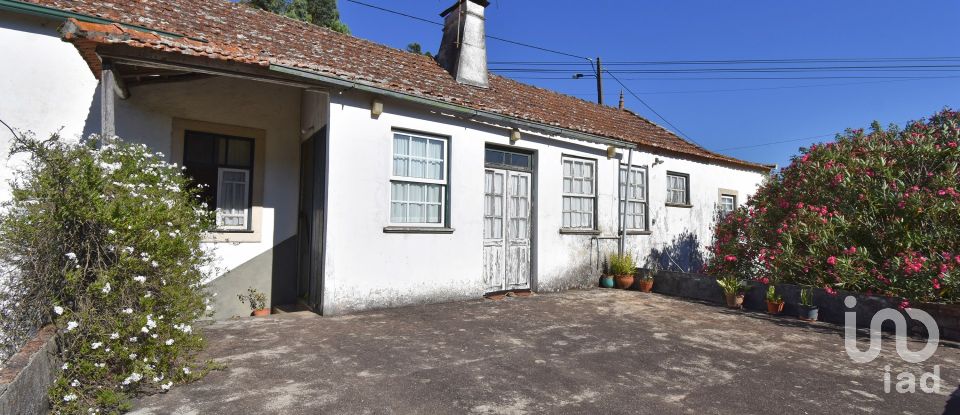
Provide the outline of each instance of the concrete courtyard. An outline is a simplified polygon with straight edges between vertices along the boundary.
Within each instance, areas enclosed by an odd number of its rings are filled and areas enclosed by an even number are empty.
[[[933,358],[921,364],[909,364],[898,358],[892,338],[884,342],[882,356],[868,364],[853,364],[844,351],[842,330],[837,326],[804,324],[791,317],[772,318],[654,294],[615,290],[589,290],[492,301],[484,300],[393,309],[338,317],[322,317],[305,313],[218,322],[204,328],[209,344],[204,356],[226,365],[197,382],[136,401],[134,414],[358,414],[520,414],[527,413],[772,414],[959,414],[960,349],[943,343]],[[938,365],[942,381],[939,393],[896,393],[897,374],[908,371],[918,378]],[[885,366],[890,365],[891,393],[884,393]],[[909,344],[916,351],[923,343]]]

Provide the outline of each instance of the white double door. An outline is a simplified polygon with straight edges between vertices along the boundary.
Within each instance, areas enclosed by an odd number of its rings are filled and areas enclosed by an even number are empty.
[[[484,201],[484,242],[484,280],[488,292],[530,288],[531,235],[531,174],[526,172],[486,168],[485,172]]]

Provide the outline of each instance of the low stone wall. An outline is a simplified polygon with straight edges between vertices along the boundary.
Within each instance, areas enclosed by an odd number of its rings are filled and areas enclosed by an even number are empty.
[[[867,296],[861,294],[841,291],[834,296],[821,289],[813,289],[813,301],[819,308],[819,320],[840,325],[845,324],[845,312],[852,311],[856,312],[857,326],[861,328],[869,328],[871,320],[876,313],[885,308],[897,309],[900,300],[887,297]],[[724,296],[714,277],[707,275],[662,271],[657,274],[653,288],[654,292],[672,296],[683,297],[719,304],[725,304]],[[960,341],[960,306],[939,304],[916,304],[915,308],[926,311],[937,321],[941,339]],[[801,287],[795,285],[777,284],[777,292],[783,297],[785,304],[783,315],[788,317],[797,316]],[[766,311],[766,285],[751,281],[745,295],[744,308],[759,311]],[[926,335],[926,328],[917,321],[904,314],[909,324],[908,330],[911,334]],[[858,300],[855,309],[847,309],[842,301],[850,294]],[[881,328],[886,331],[896,331],[893,322],[885,321]]]
[[[48,326],[44,328],[17,353],[8,360],[0,371],[0,414],[18,414],[22,415],[45,414],[49,411],[49,403],[46,391],[55,379],[57,369],[60,365],[55,326]]]

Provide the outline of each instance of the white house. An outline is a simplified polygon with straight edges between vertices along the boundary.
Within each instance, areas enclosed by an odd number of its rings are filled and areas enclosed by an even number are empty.
[[[543,292],[596,285],[604,258],[621,244],[640,259],[659,254],[662,264],[685,270],[695,266],[709,241],[716,210],[742,204],[772,168],[710,152],[627,110],[598,105],[487,73],[483,0],[460,0],[445,12],[444,38],[437,61],[223,0],[143,0],[106,3],[92,0],[0,0],[0,98],[0,119],[17,128],[74,137],[101,132],[145,143],[185,166],[194,179],[212,186],[207,199],[218,208],[218,228],[208,237],[226,272],[211,282],[219,317],[247,314],[235,295],[252,286],[268,294],[273,305],[302,302],[325,314],[480,297],[489,292],[526,289]]]

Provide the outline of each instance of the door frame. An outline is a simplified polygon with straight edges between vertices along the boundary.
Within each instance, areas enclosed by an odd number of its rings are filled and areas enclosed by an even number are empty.
[[[322,314],[325,304],[324,299],[325,285],[326,219],[327,211],[326,206],[328,137],[328,127],[324,126],[316,132],[299,143],[301,151],[299,164],[301,176],[305,167],[302,151],[307,142],[312,140],[312,191],[312,200],[308,201],[303,200],[305,184],[299,177],[297,233],[298,231],[297,298],[301,300],[301,293],[306,293],[306,304],[316,313]],[[299,235],[305,214],[313,216],[306,237]],[[308,276],[299,275],[303,270],[304,253],[309,256]],[[307,247],[303,247],[304,239],[306,239]],[[305,207],[309,209],[308,213],[303,211]],[[307,287],[299,286],[305,282]]]
[[[524,172],[529,173],[531,177],[530,190],[530,257],[529,286],[531,291],[538,292],[538,268],[537,264],[538,254],[538,204],[539,197],[538,190],[538,152],[532,149],[517,147],[514,145],[505,145],[493,143],[486,143],[484,149],[484,171],[489,168]],[[486,149],[489,149],[525,155],[530,156],[530,169],[525,169],[520,167],[494,163],[486,163]]]

